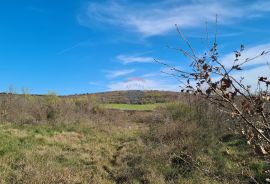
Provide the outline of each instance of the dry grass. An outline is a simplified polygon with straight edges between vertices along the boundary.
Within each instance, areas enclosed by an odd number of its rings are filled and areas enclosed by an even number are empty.
[[[108,174],[104,167],[111,167],[111,161],[120,146],[127,143],[137,144],[137,136],[145,131],[145,127],[135,124],[130,124],[128,128],[114,125],[112,128],[110,124],[96,125],[88,123],[81,123],[74,125],[26,125],[2,124],[0,129],[1,145],[0,151],[1,155],[0,160],[0,165],[1,183],[101,183],[115,183]]]
[[[264,158],[258,157],[246,143],[244,138],[236,134],[229,135],[227,129],[234,128],[230,120],[223,114],[218,113],[212,106],[195,98],[190,100],[186,98],[180,103],[169,104],[159,108],[152,112],[108,110],[103,108],[93,99],[85,97],[60,98],[52,94],[45,97],[21,96],[7,96],[6,100],[11,100],[6,102],[0,100],[2,113],[0,118],[1,122],[0,127],[0,183],[90,183],[101,184],[112,183],[145,184],[220,183],[250,183],[253,177],[260,183],[264,183],[266,178],[270,177],[266,171],[270,169],[269,162]]]

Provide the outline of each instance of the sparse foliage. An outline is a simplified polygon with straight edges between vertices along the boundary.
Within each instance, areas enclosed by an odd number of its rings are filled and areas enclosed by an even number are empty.
[[[190,67],[185,70],[181,70],[164,62],[156,61],[159,63],[170,68],[172,72],[168,74],[178,79],[182,83],[182,88],[181,92],[192,94],[206,99],[213,104],[215,104],[219,110],[230,115],[230,117],[236,119],[239,124],[239,131],[246,136],[249,144],[253,144],[259,151],[260,154],[268,154],[270,147],[270,114],[269,107],[270,95],[269,91],[270,79],[265,76],[260,76],[258,79],[254,78],[258,84],[256,87],[244,83],[244,77],[238,78],[235,75],[240,75],[246,64],[269,53],[270,51],[264,51],[251,58],[245,58],[243,61],[242,54],[245,49],[245,46],[241,44],[239,49],[234,52],[235,58],[232,65],[228,67],[223,63],[220,60],[217,41],[217,35],[216,33],[211,47],[201,57],[197,54],[187,38],[183,34],[176,24],[176,28],[181,38],[187,45],[189,49],[188,51],[181,48],[176,50],[180,51],[190,62]]]

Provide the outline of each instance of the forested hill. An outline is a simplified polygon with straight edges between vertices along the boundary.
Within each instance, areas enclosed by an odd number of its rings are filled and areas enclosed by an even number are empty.
[[[158,103],[172,102],[178,99],[182,96],[181,93],[177,92],[165,91],[147,91],[131,90],[129,91],[119,91],[105,92],[90,94],[70,95],[64,97],[69,97],[90,96],[94,96],[92,97],[97,99],[96,100],[102,103],[118,103],[137,104]]]

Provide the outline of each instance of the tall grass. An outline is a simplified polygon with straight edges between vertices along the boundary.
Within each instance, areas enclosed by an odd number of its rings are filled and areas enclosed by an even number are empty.
[[[120,183],[189,183],[247,183],[257,181],[264,183],[267,177],[265,173],[270,167],[267,161],[262,159],[254,154],[253,149],[247,145],[244,137],[239,134],[231,134],[230,128],[232,128],[232,124],[229,117],[219,112],[205,101],[197,100],[191,104],[184,102],[168,104],[166,107],[161,108],[153,114],[152,122],[148,131],[143,137],[143,144],[136,148],[130,149],[128,154],[121,159],[122,165],[121,169],[115,171],[115,175],[122,179]]]
[[[257,181],[264,184],[269,175],[269,162],[263,158],[257,156],[246,142],[245,138],[236,132],[232,133],[235,128],[230,118],[226,115],[219,112],[208,103],[197,98],[188,96],[174,103],[168,103],[160,105],[154,104],[150,105],[153,111],[140,111],[143,106],[127,105],[136,107],[135,111],[119,111],[119,106],[113,110],[106,108],[94,98],[89,96],[71,97],[59,97],[52,93],[46,96],[14,95],[1,95],[0,108],[1,112],[0,121],[0,183],[155,183],[159,184],[172,183],[251,183]],[[128,107],[120,103],[120,107]]]

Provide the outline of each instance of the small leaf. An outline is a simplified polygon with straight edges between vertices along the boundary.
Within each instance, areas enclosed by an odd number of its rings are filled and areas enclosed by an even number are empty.
[[[241,70],[242,70],[239,65],[234,65],[232,68],[232,69]]]

